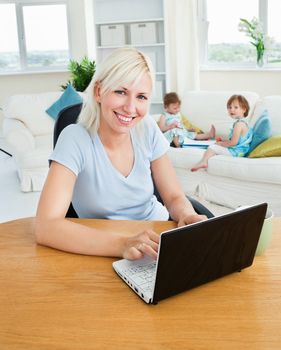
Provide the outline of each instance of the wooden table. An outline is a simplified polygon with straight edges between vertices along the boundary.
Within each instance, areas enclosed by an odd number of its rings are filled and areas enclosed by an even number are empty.
[[[122,282],[112,269],[113,258],[84,256],[67,253],[37,245],[32,232],[33,218],[28,218],[0,224],[0,349],[37,349],[171,349],[281,349],[281,218],[274,220],[274,231],[272,243],[265,255],[256,258],[253,266],[240,273],[236,273],[160,302],[157,306],[146,304]],[[173,226],[173,222],[154,222],[86,220],[78,220],[84,224],[91,226],[102,226],[105,230],[115,228],[130,233],[135,233],[148,226],[158,232]]]

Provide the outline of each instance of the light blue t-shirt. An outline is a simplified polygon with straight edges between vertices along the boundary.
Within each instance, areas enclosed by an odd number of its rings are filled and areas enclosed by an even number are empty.
[[[153,194],[154,190],[151,174],[150,163],[165,154],[169,148],[169,144],[161,132],[157,124],[151,117],[147,115],[141,123],[141,131],[137,131],[136,127],[130,131],[134,152],[134,165],[129,175],[125,177],[113,166],[102,144],[98,134],[90,135],[86,129],[78,124],[68,125],[61,133],[50,159],[55,161],[67,167],[77,176],[72,199],[72,204],[79,217],[90,218],[139,220],[167,220],[169,215],[166,208],[159,202]]]

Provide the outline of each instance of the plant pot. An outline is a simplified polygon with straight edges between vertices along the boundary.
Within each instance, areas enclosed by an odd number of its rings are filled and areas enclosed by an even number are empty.
[[[264,51],[257,51],[257,67],[259,68],[263,67],[264,63]]]

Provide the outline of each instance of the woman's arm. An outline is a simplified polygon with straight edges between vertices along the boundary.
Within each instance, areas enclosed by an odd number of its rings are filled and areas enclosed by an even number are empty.
[[[76,175],[70,170],[57,162],[53,161],[50,168],[48,176],[41,195],[37,211],[35,226],[35,234],[37,243],[68,252],[91,255],[124,257],[130,259],[137,259],[141,258],[146,254],[152,257],[156,258],[158,248],[159,236],[151,230],[147,230],[132,237],[125,236],[120,233],[115,232],[105,233],[101,230],[94,229],[66,219],[65,216],[71,201],[73,189],[76,179]]]
[[[198,215],[194,210],[191,204],[185,195],[180,185],[173,167],[167,153],[158,159],[153,161],[151,165],[154,182],[163,201],[169,212],[171,217],[174,221],[178,222],[178,226],[182,226],[186,224],[192,223],[206,219],[206,215]]]

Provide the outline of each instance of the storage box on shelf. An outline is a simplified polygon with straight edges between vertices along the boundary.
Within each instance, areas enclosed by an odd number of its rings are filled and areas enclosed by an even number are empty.
[[[118,46],[122,46],[126,44],[125,32],[125,28],[123,24],[113,24],[111,25],[100,25],[100,37],[101,45],[104,46],[112,46],[116,45]]]
[[[111,52],[117,48],[125,45],[138,47],[142,51],[150,57],[156,72],[156,87],[151,106],[152,113],[158,113],[162,111],[162,103],[163,95],[168,88],[169,90],[169,84],[167,80],[167,68],[166,55],[167,43],[165,39],[164,0],[156,0],[152,2],[149,0],[144,0],[140,2],[137,0],[123,0],[119,1],[111,0],[94,0],[97,50],[97,62],[101,61]]]
[[[130,32],[131,44],[134,45],[138,45],[155,44],[158,42],[156,36],[156,23],[154,22],[145,22],[141,23],[136,23],[130,24]]]

